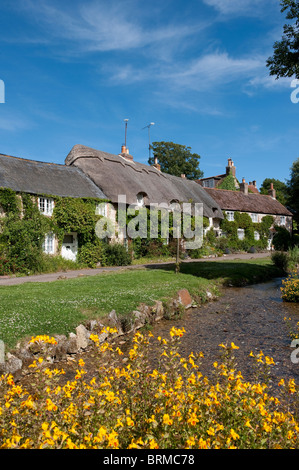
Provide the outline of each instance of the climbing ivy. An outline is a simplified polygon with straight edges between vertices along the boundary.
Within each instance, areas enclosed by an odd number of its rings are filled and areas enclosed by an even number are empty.
[[[0,220],[0,275],[16,272],[26,273],[31,272],[42,272],[45,259],[43,251],[43,242],[47,233],[53,232],[58,239],[61,247],[65,233],[77,232],[79,247],[87,243],[97,245],[95,226],[99,216],[95,215],[96,204],[103,201],[99,199],[64,198],[48,195],[40,195],[44,197],[51,197],[55,202],[53,217],[48,217],[40,213],[37,202],[37,197],[27,193],[17,193],[11,189],[4,188],[0,190],[0,205],[5,214]]]
[[[226,235],[225,239],[221,244],[226,244],[228,248],[237,249],[247,249],[253,246],[263,249],[267,247],[270,227],[273,225],[274,217],[270,216],[264,216],[260,223],[254,223],[249,214],[236,211],[234,214],[234,221],[228,221],[225,213],[224,212],[225,218],[221,221],[220,226],[222,230]],[[244,229],[244,239],[241,241],[238,237],[238,229]],[[254,232],[258,232],[260,239],[255,241]]]

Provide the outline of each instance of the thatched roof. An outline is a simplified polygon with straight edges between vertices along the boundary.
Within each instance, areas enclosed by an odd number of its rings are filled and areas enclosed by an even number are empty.
[[[41,162],[15,157],[0,154],[0,187],[5,188],[9,188],[18,192],[24,192],[39,195],[45,194],[66,197],[79,197],[107,199],[103,192],[90,180],[86,176],[79,168],[62,165]]]
[[[245,194],[241,191],[222,190],[220,189],[205,188],[204,190],[214,199],[215,199],[223,211],[229,210],[234,211],[275,215],[279,215],[292,216],[292,213],[285,208],[280,202],[267,195],[249,193]]]
[[[119,195],[126,195],[126,200],[128,204],[136,204],[137,195],[141,193],[145,195],[146,205],[153,203],[161,204],[162,203],[170,204],[174,201],[185,202],[203,203],[204,216],[209,217],[213,217],[224,218],[219,205],[204,190],[200,185],[195,182],[163,173],[154,167],[132,161],[122,156],[108,153],[80,145],[75,145],[70,152],[65,161],[66,165],[79,168],[103,191],[112,202],[117,203]]]

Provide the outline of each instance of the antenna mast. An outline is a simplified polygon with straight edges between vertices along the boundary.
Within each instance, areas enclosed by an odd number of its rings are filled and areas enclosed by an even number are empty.
[[[150,127],[156,123],[152,122],[151,123],[144,127],[142,130],[148,128],[149,145],[149,158],[151,158],[151,148],[150,133]]]
[[[124,119],[125,125],[125,148],[127,148],[127,126],[129,119]]]

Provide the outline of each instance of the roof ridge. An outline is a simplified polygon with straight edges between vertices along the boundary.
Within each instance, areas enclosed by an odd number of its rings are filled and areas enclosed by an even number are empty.
[[[8,155],[0,153],[0,158],[2,157],[14,159],[19,160],[24,162],[25,161],[33,163],[43,164],[48,165],[62,166],[63,167],[67,165],[58,163],[51,162],[47,162],[36,160],[31,159],[27,158]]]

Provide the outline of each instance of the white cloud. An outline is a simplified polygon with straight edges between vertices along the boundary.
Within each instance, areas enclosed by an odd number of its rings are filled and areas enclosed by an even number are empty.
[[[258,16],[260,14],[261,8],[270,7],[272,3],[272,5],[277,4],[277,0],[203,0],[204,3],[210,6],[215,8],[217,10],[222,14],[226,15],[237,14],[237,15],[242,14]]]
[[[175,40],[189,35],[198,30],[199,24],[191,26],[187,24],[182,25],[178,23],[152,27],[150,22],[145,20],[147,15],[138,10],[138,3],[129,0],[105,2],[100,2],[91,1],[72,5],[72,9],[68,9],[61,5],[55,7],[54,2],[50,3],[46,0],[40,0],[38,3],[32,0],[23,0],[22,4],[25,11],[47,28],[46,32],[54,37],[71,41],[81,50],[100,51],[122,51],[145,47],[152,44]]]

